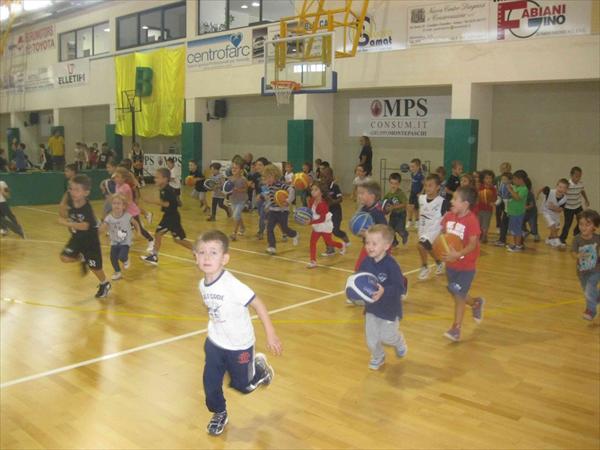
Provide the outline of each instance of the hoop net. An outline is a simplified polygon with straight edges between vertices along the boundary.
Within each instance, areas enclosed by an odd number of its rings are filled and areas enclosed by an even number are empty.
[[[292,92],[300,90],[301,84],[293,81],[285,80],[275,80],[270,83],[276,98],[277,105],[289,104]]]

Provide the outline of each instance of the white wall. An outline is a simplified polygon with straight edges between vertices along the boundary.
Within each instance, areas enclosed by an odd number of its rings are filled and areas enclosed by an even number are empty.
[[[600,208],[600,82],[586,82],[568,83],[555,83],[508,85],[494,86],[493,108],[492,148],[490,162],[493,169],[497,171],[501,162],[510,161],[514,170],[521,168],[528,172],[536,188],[546,185],[553,186],[560,177],[569,178],[569,171],[572,166],[579,166],[583,168],[586,191],[594,208]]]

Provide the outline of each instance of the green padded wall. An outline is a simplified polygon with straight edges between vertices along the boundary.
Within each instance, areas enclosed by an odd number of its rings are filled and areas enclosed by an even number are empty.
[[[61,199],[66,187],[66,181],[63,172],[51,172],[44,172],[6,173],[0,173],[0,179],[7,183],[11,192],[11,196],[9,200],[9,204],[17,206],[24,205],[57,204]],[[89,176],[92,181],[92,190],[89,197],[92,201],[103,198],[99,185],[101,181],[109,177],[107,170],[89,170],[80,172]]]
[[[448,174],[452,173],[451,172],[452,161],[459,160],[464,164],[464,173],[471,173],[476,170],[477,166],[478,132],[478,120],[472,119],[446,119],[445,124],[444,151],[444,165]]]
[[[13,157],[12,152],[12,142],[15,137],[19,143],[20,141],[20,132],[19,128],[8,128],[7,131],[7,155],[5,155],[5,158],[9,161],[11,161]]]
[[[105,124],[105,140],[109,148],[115,152],[117,156],[117,161],[121,161],[123,158],[123,140],[121,135],[116,134],[116,124]]]
[[[188,123],[182,123],[181,145],[182,163],[182,178],[187,177],[189,173],[188,162],[191,160],[196,160],[200,169],[202,170],[202,124],[198,122],[192,122]]]
[[[293,165],[295,172],[300,172],[304,162],[313,162],[313,144],[314,140],[313,127],[313,120],[308,119],[306,120],[288,120],[287,149],[287,158]]]

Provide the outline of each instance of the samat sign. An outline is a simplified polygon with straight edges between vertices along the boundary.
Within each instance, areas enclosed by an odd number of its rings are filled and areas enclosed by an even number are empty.
[[[451,106],[451,96],[412,96],[410,97],[372,98],[351,99],[349,111],[349,135],[356,136],[416,138],[443,138],[445,119],[450,118]]]
[[[540,37],[582,34],[589,34],[591,30],[591,2],[586,0],[569,1],[525,0],[495,0],[494,5],[496,16],[496,40],[524,39]]]
[[[187,70],[201,70],[241,65],[252,64],[252,35],[250,30],[244,30],[239,32],[219,35],[210,38],[194,40],[187,43],[186,60]]]

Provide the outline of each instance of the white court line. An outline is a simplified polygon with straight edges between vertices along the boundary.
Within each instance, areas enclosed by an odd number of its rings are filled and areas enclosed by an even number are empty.
[[[58,210],[53,212],[51,211],[46,210],[38,208],[29,207],[25,206],[15,206],[15,208],[19,208],[28,210],[40,212],[44,213],[58,216]]]
[[[259,279],[270,282],[315,292],[322,294],[330,294],[330,292],[314,288],[307,286],[284,281],[249,273],[234,269],[227,268],[228,271],[253,278]],[[23,240],[19,239],[6,238],[5,241],[23,242],[42,243],[64,245],[64,242],[46,240],[28,239]],[[193,259],[186,258],[162,252],[161,251],[160,256],[195,264]],[[143,253],[143,251],[137,250],[132,248],[131,250],[139,253]],[[101,246],[105,248],[110,247],[106,245]]]

